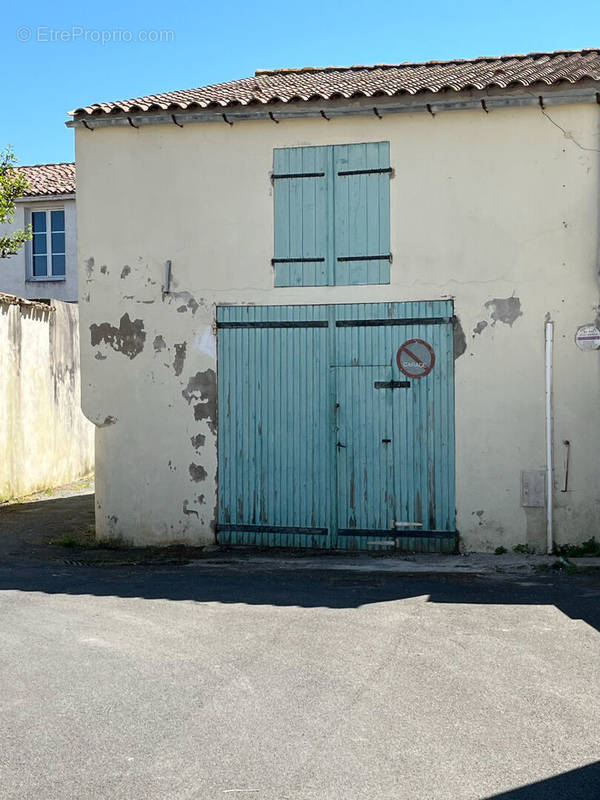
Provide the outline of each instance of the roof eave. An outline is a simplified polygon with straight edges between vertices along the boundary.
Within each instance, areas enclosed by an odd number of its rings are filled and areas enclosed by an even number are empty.
[[[55,201],[76,200],[76,192],[67,192],[65,193],[44,194],[28,195],[23,195],[15,200],[16,203],[26,203],[46,201]]]
[[[193,122],[224,122],[230,124],[243,121],[258,120],[278,121],[303,117],[362,115],[381,115],[393,113],[418,113],[423,111],[435,113],[447,110],[459,110],[480,109],[485,105],[486,110],[515,106],[519,107],[540,105],[540,97],[544,105],[558,105],[597,102],[600,82],[588,78],[576,83],[563,82],[550,86],[541,82],[528,87],[496,87],[484,89],[424,91],[413,94],[407,92],[390,96],[382,95],[347,99],[318,99],[243,105],[237,104],[223,107],[200,109],[196,105],[193,109],[101,114],[78,114],[71,120],[66,121],[67,127],[85,127],[90,129],[109,126],[126,125],[136,128],[141,125],[168,124],[182,125]]]

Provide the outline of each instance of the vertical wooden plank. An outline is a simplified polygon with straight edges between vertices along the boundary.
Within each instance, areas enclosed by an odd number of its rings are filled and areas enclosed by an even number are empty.
[[[274,203],[274,258],[287,258],[291,252],[290,231],[290,220],[292,211],[290,193],[290,182],[286,180],[274,181],[273,191]],[[273,173],[278,174],[289,174],[290,149],[275,149],[273,156]],[[290,286],[290,264],[274,264],[274,286]]]
[[[349,262],[339,262],[337,258],[346,256],[350,251],[349,232],[350,223],[349,219],[350,209],[350,183],[347,178],[339,177],[338,172],[348,168],[348,145],[333,147],[333,162],[334,228],[333,237],[334,241],[333,258],[333,284],[338,285],[347,285],[349,281]]]

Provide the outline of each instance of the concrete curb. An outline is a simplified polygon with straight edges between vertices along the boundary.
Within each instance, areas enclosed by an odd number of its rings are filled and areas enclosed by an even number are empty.
[[[427,555],[419,555],[400,557],[340,556],[322,555],[298,556],[293,558],[279,553],[271,555],[222,551],[208,554],[206,558],[192,561],[187,567],[205,568],[229,566],[275,570],[341,571],[363,573],[480,575],[504,573],[517,574],[529,574],[541,569],[550,568],[556,561],[556,556],[514,554],[498,556],[491,554],[477,554],[453,556]]]

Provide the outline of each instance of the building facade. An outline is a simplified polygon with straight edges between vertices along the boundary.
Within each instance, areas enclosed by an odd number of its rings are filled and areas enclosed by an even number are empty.
[[[74,114],[77,159],[83,410],[96,427],[97,535],[146,544],[169,542],[255,544],[366,549],[451,550],[459,537],[466,550],[486,550],[525,544],[542,552],[548,541],[579,542],[598,534],[600,421],[598,352],[576,346],[580,326],[595,326],[598,313],[599,52],[585,51],[417,65],[262,72],[249,79],[207,88],[79,109]]]
[[[75,195],[76,187],[74,163],[63,163],[18,167],[28,180],[30,187],[26,195],[17,200],[13,224],[0,226],[5,233],[32,225],[33,238],[22,247],[16,255],[2,260],[0,276],[0,291],[30,300],[45,300],[56,299],[68,302],[77,302],[77,241]]]

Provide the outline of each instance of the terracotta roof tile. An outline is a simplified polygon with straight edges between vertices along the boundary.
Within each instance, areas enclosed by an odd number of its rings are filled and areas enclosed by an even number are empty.
[[[115,102],[95,104],[69,112],[77,117],[93,115],[155,111],[170,111],[247,106],[252,104],[287,103],[315,100],[331,100],[343,98],[408,95],[474,89],[483,90],[544,85],[551,86],[561,82],[573,84],[585,79],[600,81],[600,50],[563,51],[462,60],[341,67],[258,70],[254,77],[193,89],[169,92]]]
[[[25,175],[30,185],[29,190],[25,193],[25,197],[45,196],[75,193],[76,189],[75,163],[56,163],[50,164],[23,166],[16,167],[17,171]]]

